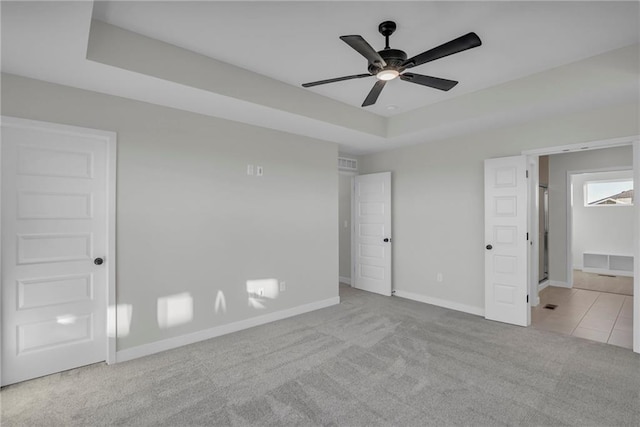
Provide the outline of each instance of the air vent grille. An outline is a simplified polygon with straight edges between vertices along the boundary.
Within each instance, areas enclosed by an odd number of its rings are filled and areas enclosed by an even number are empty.
[[[338,160],[338,166],[340,170],[357,171],[357,160],[343,157],[339,157]]]

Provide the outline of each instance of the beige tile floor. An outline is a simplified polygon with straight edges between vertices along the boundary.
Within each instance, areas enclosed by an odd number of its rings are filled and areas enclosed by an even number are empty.
[[[580,270],[573,270],[573,288],[574,288],[620,294],[632,296],[633,294],[633,277],[617,276],[610,276],[591,273],[586,273]]]
[[[555,287],[546,287],[540,294],[540,304],[536,307],[532,307],[532,324],[534,328],[551,331],[615,345],[632,349],[632,335],[633,297],[623,295],[586,290]],[[554,310],[542,308],[547,304],[554,304],[558,307]]]

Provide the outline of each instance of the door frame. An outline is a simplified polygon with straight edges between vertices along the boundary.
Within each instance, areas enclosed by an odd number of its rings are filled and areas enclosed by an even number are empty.
[[[41,121],[6,116],[2,115],[0,121],[2,127],[7,126],[18,128],[34,129],[44,131],[83,137],[89,137],[95,140],[102,140],[106,147],[107,219],[107,248],[106,255],[108,260],[106,270],[107,298],[105,307],[107,331],[115,331],[106,335],[107,342],[105,360],[107,364],[116,363],[116,348],[117,324],[116,309],[117,305],[116,296],[116,192],[117,134],[113,132]],[[2,207],[0,204],[0,233],[1,231],[1,223]],[[0,359],[0,383],[2,376],[2,364]],[[2,317],[2,308],[0,304],[0,320]],[[2,176],[0,162],[0,181]],[[3,290],[0,286],[0,298]],[[0,154],[1,152],[1,140],[0,142]],[[0,263],[2,258],[0,252]]]
[[[640,135],[594,141],[589,142],[522,151],[522,153],[530,158],[529,164],[538,164],[538,156],[548,155],[625,146],[633,146],[633,160],[632,165],[634,176],[634,186],[640,185]],[[633,230],[634,242],[634,280],[633,317],[633,351],[640,354],[640,204],[636,202],[634,206],[634,226]],[[529,199],[529,215],[532,220],[530,224],[532,232],[537,231],[538,207],[537,192],[536,196]],[[533,301],[539,302],[538,289],[538,270],[533,268],[528,278],[530,295],[534,295]],[[537,266],[538,261],[538,240],[536,237],[530,246],[529,262],[531,266]],[[535,190],[539,183],[539,172],[537,168],[533,168],[531,173],[530,190]],[[570,241],[567,242],[567,256],[571,256]],[[570,230],[568,224],[567,238],[571,237]]]

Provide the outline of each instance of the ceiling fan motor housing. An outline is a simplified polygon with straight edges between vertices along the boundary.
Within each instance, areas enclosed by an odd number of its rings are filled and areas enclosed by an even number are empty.
[[[384,49],[378,52],[387,64],[387,67],[381,67],[377,64],[373,63],[369,64],[368,71],[372,74],[376,74],[380,71],[387,69],[399,70],[404,62],[407,58],[407,54],[403,51],[398,49]]]

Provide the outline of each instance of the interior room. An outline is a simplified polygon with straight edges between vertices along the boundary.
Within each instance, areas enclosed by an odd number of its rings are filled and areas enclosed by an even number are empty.
[[[0,2],[1,201],[0,206],[1,317],[0,388],[1,425],[635,425],[639,419],[637,389],[640,382],[640,208],[627,205],[627,189],[597,197],[592,183],[640,181],[640,5],[635,1],[510,2],[272,1],[4,1]],[[578,204],[590,213],[618,212],[629,218],[603,221],[619,227],[587,243]],[[626,294],[594,289],[608,279],[625,282]],[[588,201],[576,199],[586,187]]]
[[[545,156],[539,163],[540,187],[547,200],[541,199],[541,239],[547,242],[547,252],[541,244],[539,283],[540,304],[532,308],[532,327],[599,341],[631,349],[633,345],[633,237],[630,231],[634,225],[633,212],[633,174],[632,151],[629,146],[576,153],[568,153]],[[566,253],[566,257],[557,256]]]

